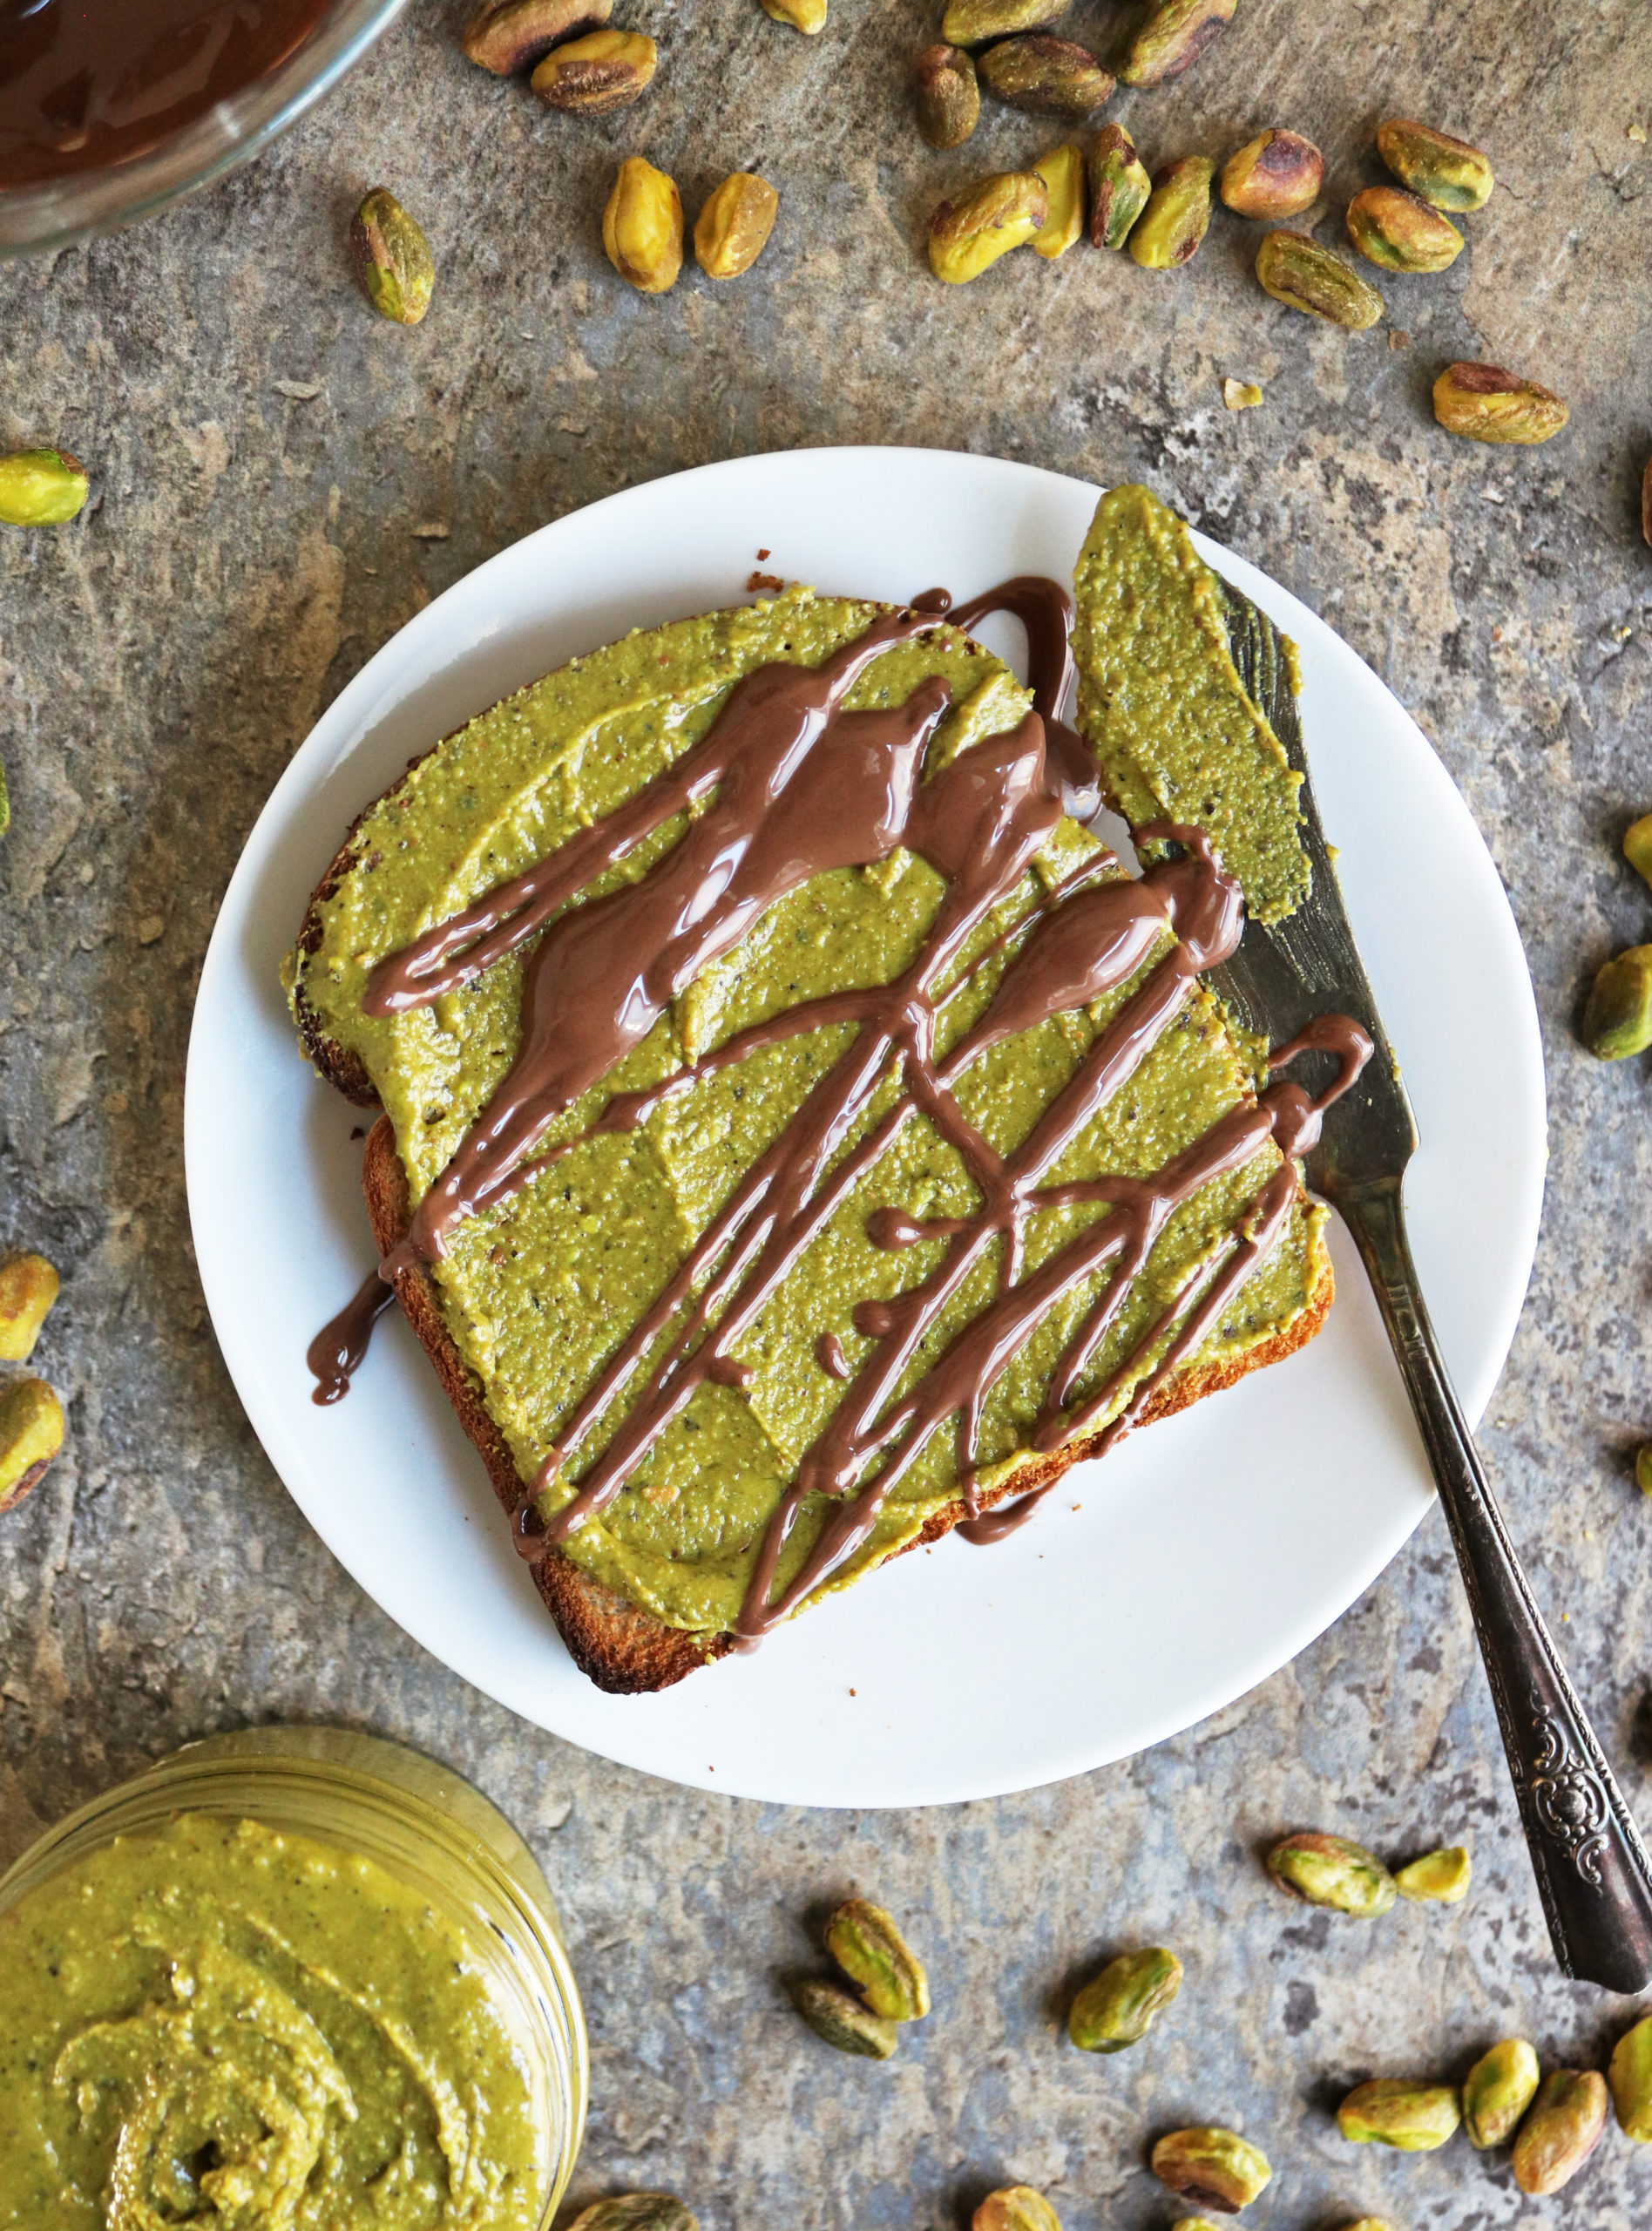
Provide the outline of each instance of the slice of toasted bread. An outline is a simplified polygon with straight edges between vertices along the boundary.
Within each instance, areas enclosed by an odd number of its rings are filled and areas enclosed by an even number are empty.
[[[533,1568],[538,1588],[577,1665],[599,1687],[613,1693],[638,1693],[667,1687],[732,1647],[728,1635],[672,1628],[580,1570],[558,1550]],[[466,1434],[479,1453],[504,1509],[515,1511],[525,1484],[476,1380],[447,1330],[433,1286],[420,1266],[397,1275],[395,1291],[410,1323],[430,1359]],[[1306,1306],[1283,1329],[1251,1348],[1188,1366],[1168,1379],[1151,1398],[1139,1423],[1148,1423],[1174,1414],[1303,1346],[1321,1327],[1333,1296],[1330,1258],[1320,1251],[1318,1279]],[[381,1116],[369,1133],[363,1155],[363,1190],[380,1256],[387,1256],[405,1231],[409,1210],[407,1182],[389,1118]],[[1093,1440],[1074,1444],[1026,1467],[983,1502],[989,1505],[1052,1483],[1094,1447]],[[937,1541],[968,1515],[961,1497],[937,1512],[907,1548]]]

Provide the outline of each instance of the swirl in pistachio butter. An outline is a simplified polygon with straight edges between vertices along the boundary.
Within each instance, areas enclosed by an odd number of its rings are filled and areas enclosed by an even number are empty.
[[[538,2220],[544,2168],[519,2050],[468,1937],[414,1891],[365,1858],[245,1822],[184,1815],[159,1833],[119,1839],[25,1897],[0,1921],[0,2222],[17,2231],[527,2231]]]

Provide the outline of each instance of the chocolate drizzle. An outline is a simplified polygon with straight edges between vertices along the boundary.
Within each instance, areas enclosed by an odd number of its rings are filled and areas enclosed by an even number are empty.
[[[394,1299],[394,1289],[376,1269],[369,1274],[349,1303],[316,1334],[307,1353],[307,1366],[317,1381],[311,1400],[319,1406],[331,1405],[349,1392],[353,1376],[368,1352],[374,1324]]]
[[[776,663],[746,675],[706,734],[670,771],[552,855],[377,966],[363,1003],[372,1014],[396,1014],[463,985],[543,931],[524,971],[522,1048],[380,1272],[439,1257],[457,1221],[504,1199],[580,1139],[532,1158],[551,1124],[610,1072],[711,960],[731,950],[777,899],[826,870],[875,863],[902,846],[928,862],[946,886],[921,952],[893,983],[812,999],[750,1028],[647,1091],[615,1094],[584,1135],[635,1128],[668,1095],[766,1046],[834,1023],[856,1034],[734,1191],[568,1415],[514,1522],[519,1553],[535,1562],[611,1504],[701,1385],[741,1386],[754,1374],[735,1350],[806,1248],[917,1114],[955,1149],[978,1196],[971,1215],[926,1220],[886,1206],[868,1217],[868,1236],[883,1250],[938,1242],[940,1257],[918,1284],[851,1312],[869,1353],[854,1366],[834,1332],[821,1336],[816,1359],[845,1389],[764,1529],[735,1632],[749,1646],[853,1557],[932,1434],[954,1420],[968,1540],[991,1542],[1026,1519],[1042,1489],[988,1515],[978,1510],[978,1441],[985,1400],[1007,1366],[1050,1314],[1106,1274],[1061,1353],[1027,1441],[1035,1456],[1088,1436],[1104,1451],[1137,1420],[1157,1387],[1198,1346],[1284,1231],[1300,1190],[1293,1162],[1370,1054],[1370,1040],[1345,1018],[1322,1018],[1277,1059],[1316,1048],[1337,1056],[1337,1079],[1317,1099],[1288,1079],[1230,1111],[1150,1177],[1055,1181],[1062,1156],[1183,1012],[1199,974],[1233,953],[1242,929],[1242,895],[1196,827],[1156,824],[1139,835],[1182,848],[1132,882],[1100,851],[972,959],[969,952],[1080,796],[1070,762],[1084,747],[1057,719],[1070,678],[1070,601],[1058,584],[1023,578],[959,608],[958,627],[1005,608],[1026,624],[1036,709],[921,781],[925,749],[949,702],[943,681],[921,682],[900,708],[846,713],[843,697],[881,652],[937,624],[944,591],[880,620],[815,670]],[[955,1097],[959,1081],[992,1045],[1119,992],[1141,978],[1014,1150],[995,1151]],[[1093,1362],[1175,1208],[1272,1147],[1281,1155],[1234,1230],[1198,1265],[1112,1375],[1092,1385]],[[700,809],[680,841],[640,878],[594,900],[569,902],[640,841],[690,807]],[[938,1021],[963,985],[1008,953],[985,1010],[944,1055],[937,1054]],[[1084,1204],[1103,1211],[1027,1272],[1026,1231],[1035,1214]],[[991,1263],[993,1297],[912,1377],[948,1305]],[[537,1508],[629,1390],[632,1398],[567,1501],[547,1516]],[[825,1515],[810,1548],[782,1581],[786,1545],[811,1496]],[[349,1311],[312,1348],[354,1367],[336,1332]],[[897,1079],[898,1097],[861,1136],[875,1095]]]

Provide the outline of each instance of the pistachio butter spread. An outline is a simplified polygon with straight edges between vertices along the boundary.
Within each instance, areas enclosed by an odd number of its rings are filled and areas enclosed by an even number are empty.
[[[394,1125],[413,1214],[386,1274],[422,1267],[523,1480],[517,1546],[535,1562],[554,1550],[670,1625],[754,1639],[823,1587],[842,1585],[913,1540],[944,1505],[980,1505],[1042,1457],[1124,1431],[1172,1371],[1236,1360],[1284,1333],[1326,1289],[1321,1225],[1291,1163],[1364,1057],[1340,1039],[1338,1082],[1319,1102],[1284,1082],[1261,1095],[1199,973],[1235,949],[1241,893],[1196,827],[1161,823],[1142,833],[1166,852],[1139,883],[1063,811],[1059,740],[1005,668],[928,607],[899,611],[799,592],[627,638],[522,691],[450,738],[362,817],[288,966],[300,1023],[362,1064]],[[989,1511],[965,1531],[989,1539],[1006,1521]]]
[[[421,1895],[365,1858],[247,1821],[185,1814],[158,1832],[119,1837],[28,1894],[0,1919],[0,2224],[10,2231],[153,2231],[177,2223],[230,2231],[534,2231],[543,2186],[525,2070],[471,1944]]]
[[[1101,498],[1076,569],[1078,722],[1120,812],[1133,826],[1160,817],[1194,823],[1203,828],[1242,890],[1252,918],[1270,924],[1292,912],[1307,896],[1310,870],[1298,835],[1300,779],[1263,708],[1244,687],[1229,646],[1229,602],[1218,577],[1198,556],[1185,523],[1144,487],[1125,485]]]

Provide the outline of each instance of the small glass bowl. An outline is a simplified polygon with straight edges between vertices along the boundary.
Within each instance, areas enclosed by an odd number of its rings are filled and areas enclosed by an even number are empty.
[[[117,1837],[157,1829],[182,1811],[254,1821],[369,1858],[464,1929],[486,1969],[491,1997],[509,2021],[527,2069],[544,2181],[538,2231],[548,2231],[579,2153],[588,2100],[588,2054],[582,2008],[546,1881],[522,1838],[487,1798],[438,1763],[395,1743],[339,1728],[260,1727],[197,1741],[103,1795],[48,1830],[0,1880],[0,1913]]]
[[[206,111],[144,153],[121,164],[0,192],[0,257],[58,248],[146,216],[257,155],[331,87],[400,13],[407,0],[335,0],[335,4],[279,68]]]

